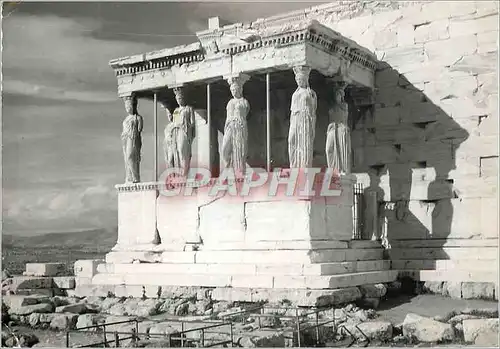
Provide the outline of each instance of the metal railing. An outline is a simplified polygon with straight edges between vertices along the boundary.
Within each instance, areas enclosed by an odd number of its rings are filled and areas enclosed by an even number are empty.
[[[240,318],[249,315],[257,318],[258,329],[262,328],[262,318],[278,318],[281,322],[292,321],[293,337],[285,336],[285,339],[296,341],[297,347],[302,347],[302,336],[307,332],[313,330],[314,336],[314,341],[317,346],[324,344],[321,339],[320,328],[332,324],[332,333],[335,332],[335,319],[334,315],[335,307],[330,307],[309,309],[293,307],[282,307],[263,305],[253,307],[234,313],[226,314],[219,318],[228,319]],[[321,319],[321,313],[326,313],[328,312],[332,313],[331,319]]]
[[[95,329],[98,332],[101,328],[104,341],[84,345],[76,346],[79,347],[95,347],[99,346],[108,347],[108,343],[114,343],[118,346],[119,342],[128,339],[134,339],[134,332],[136,336],[138,332],[138,327],[139,321],[136,319],[127,320],[109,323],[98,324],[90,326],[82,327],[75,329],[66,331],[66,348],[72,347],[70,345],[70,334],[73,333]],[[107,331],[105,327],[115,326],[124,324],[135,324],[135,328],[133,328],[131,332],[126,332],[126,334],[130,336],[126,338],[119,338],[118,334],[123,334],[123,332],[115,331]],[[108,335],[113,334],[115,338],[112,340],[108,340]]]
[[[165,338],[168,342],[170,347],[182,347],[191,346],[212,347],[222,345],[229,345],[233,346],[234,340],[233,322],[212,322],[208,323],[202,322],[193,322],[177,320],[168,320],[169,323],[176,323],[180,324],[180,331],[168,334],[150,333],[140,333],[138,329],[140,320],[134,319],[123,321],[93,325],[66,331],[66,347],[70,348],[70,333],[93,330],[102,330],[103,341],[82,345],[72,346],[81,348],[90,347],[109,347],[109,344],[114,344],[114,347],[119,347],[121,342],[127,340],[131,340],[136,343],[142,339]],[[106,327],[126,324],[136,324],[130,331],[112,331],[106,330]],[[229,338],[217,341],[218,338],[206,338],[210,334],[215,334],[227,336]],[[200,323],[204,325],[193,328],[186,329],[187,323],[192,324]],[[224,326],[229,326],[228,332],[217,330]],[[192,333],[200,332],[200,336],[192,335]],[[112,335],[112,340],[107,337]],[[119,337],[124,334],[126,337]],[[191,335],[191,338],[187,337]]]

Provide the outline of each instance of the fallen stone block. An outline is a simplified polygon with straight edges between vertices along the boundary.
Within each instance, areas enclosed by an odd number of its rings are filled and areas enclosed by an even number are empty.
[[[412,338],[422,342],[427,342],[438,343],[450,341],[455,338],[454,330],[452,325],[439,322],[410,312],[405,318],[403,324],[403,335],[408,338]]]
[[[15,291],[16,296],[17,295],[24,295],[28,296],[35,295],[39,296],[52,297],[56,295],[56,294],[55,290],[51,288],[50,289],[46,289],[40,288],[42,289],[22,289]],[[62,294],[62,292],[58,292],[56,293]]]
[[[96,311],[96,308],[91,308],[88,304],[84,303],[77,303],[75,304],[65,305],[57,307],[56,309],[56,313],[68,313],[79,314],[83,314]]]
[[[14,291],[30,289],[51,289],[53,284],[53,278],[49,277],[24,276],[23,276],[17,276],[12,278],[12,282],[11,289]]]
[[[18,307],[13,307],[9,309],[9,314],[24,315],[29,315],[33,313],[50,313],[54,311],[54,308],[52,304],[44,303],[40,303],[42,304],[27,305]]]
[[[75,278],[71,276],[64,276],[60,277],[55,277],[53,278],[54,284],[57,288],[64,289],[74,289],[75,287]]]
[[[7,307],[12,308],[17,308],[23,306],[32,305],[40,303],[37,297],[28,296],[16,295],[6,295],[2,297],[2,301],[6,304]]]
[[[60,330],[67,330],[74,329],[77,322],[78,316],[77,314],[57,314],[52,320],[50,323],[50,327],[51,329]]]
[[[391,339],[393,334],[393,327],[390,322],[382,321],[372,321],[370,322],[364,322],[358,325],[359,330],[367,337],[372,340],[379,340],[383,341]]]
[[[499,329],[499,319],[498,318],[494,319],[472,319],[464,320],[462,323],[464,335],[464,340],[468,343],[472,343],[486,347],[498,347]]]
[[[54,276],[63,275],[65,272],[65,264],[61,263],[26,263],[26,271],[23,273],[27,276]]]
[[[486,282],[463,282],[461,287],[462,295],[462,299],[482,299],[493,300],[495,291],[495,284]]]

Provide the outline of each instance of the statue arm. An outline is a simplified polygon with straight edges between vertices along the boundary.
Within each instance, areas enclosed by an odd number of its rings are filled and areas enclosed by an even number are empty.
[[[247,118],[248,120],[250,110],[250,106],[249,102],[245,99],[245,103],[246,113],[245,118]]]
[[[315,91],[311,90],[312,92],[313,108],[314,112],[318,111],[317,110],[317,93],[316,95]]]
[[[193,140],[196,135],[195,129],[196,119],[194,109],[191,107],[189,107],[189,123],[188,127],[189,131]]]
[[[143,130],[143,117],[139,115],[137,115],[138,119],[138,131],[141,133]]]

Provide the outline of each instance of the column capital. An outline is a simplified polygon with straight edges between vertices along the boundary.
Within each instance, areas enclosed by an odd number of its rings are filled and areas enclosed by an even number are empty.
[[[297,65],[299,66],[294,66],[292,69],[296,77],[297,76],[304,76],[307,78],[309,78],[310,73],[312,69],[310,66],[304,65]]]
[[[228,75],[227,75],[223,77],[228,83],[229,85],[234,84],[238,84],[241,86],[243,86],[251,77],[250,75],[242,73],[236,73]]]

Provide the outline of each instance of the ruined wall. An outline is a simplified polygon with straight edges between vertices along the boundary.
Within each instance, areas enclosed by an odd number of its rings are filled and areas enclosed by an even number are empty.
[[[376,75],[376,102],[372,115],[368,115],[356,125],[353,134],[355,170],[363,183],[380,192],[386,202],[393,202],[386,205],[387,236],[392,247],[390,254],[395,269],[439,269],[445,272],[420,273],[421,277],[431,280],[470,281],[497,281],[498,254],[498,91],[497,87],[498,31],[498,3],[491,1],[421,2],[394,9],[368,2],[369,8],[361,6],[339,20],[340,13],[317,13],[312,17],[376,53],[382,63]]]

